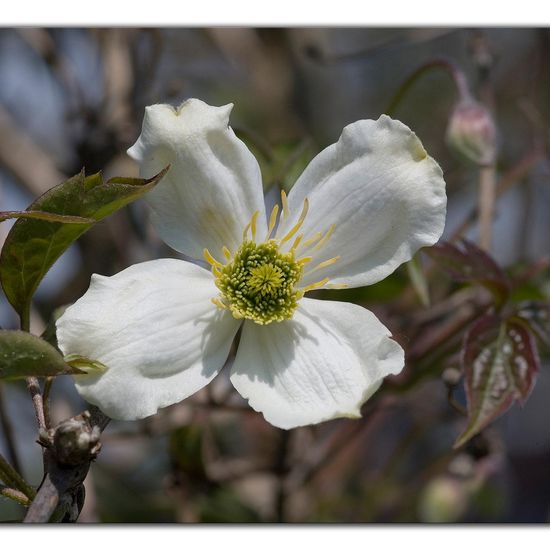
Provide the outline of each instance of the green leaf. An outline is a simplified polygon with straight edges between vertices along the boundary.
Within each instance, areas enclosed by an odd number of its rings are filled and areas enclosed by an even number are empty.
[[[514,315],[503,320],[494,314],[487,314],[477,321],[466,334],[462,360],[463,364],[468,405],[468,425],[454,444],[455,448],[459,447],[505,412],[517,399],[523,404],[533,388],[539,367],[538,356],[533,336],[524,320]]]
[[[41,377],[65,374],[82,374],[82,371],[67,364],[60,353],[52,346],[40,338],[24,331],[10,330],[0,330],[0,379],[34,376]]]
[[[448,272],[453,279],[459,282],[480,284],[492,292],[497,303],[502,304],[507,300],[510,294],[510,285],[506,274],[488,254],[472,243],[466,240],[462,240],[460,246],[447,242],[441,242],[429,248],[423,249],[426,254]]]
[[[167,171],[168,167],[152,178],[147,180],[135,178],[113,178],[104,183],[101,173],[86,177],[84,171],[48,191],[40,197],[28,208],[28,212],[39,212],[38,217],[17,219],[7,237],[0,256],[0,280],[8,300],[20,315],[24,314],[38,285],[46,273],[66,249],[95,223],[142,196],[156,185]],[[59,221],[59,216],[71,216],[69,223]],[[57,219],[44,219],[44,213],[52,215]],[[89,221],[76,222],[75,217],[84,218]]]
[[[32,219],[38,219],[53,222],[81,224],[94,223],[97,221],[91,218],[86,218],[78,216],[72,216],[56,214],[48,212],[34,210],[32,211],[4,211],[0,212],[0,223],[9,219],[25,218]]]

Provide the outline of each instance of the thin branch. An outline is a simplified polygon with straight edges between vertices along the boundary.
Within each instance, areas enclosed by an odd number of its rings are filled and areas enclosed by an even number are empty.
[[[496,195],[496,174],[495,165],[479,167],[479,226],[480,236],[479,243],[481,248],[489,253],[492,245],[492,228]]]
[[[91,462],[100,450],[99,435],[111,420],[96,407],[91,406],[89,410],[73,418],[61,423],[56,429],[46,449],[48,469],[44,481],[30,507],[23,523],[41,523],[48,522],[52,517],[61,520],[67,517],[69,521],[76,521],[83,503],[83,489],[82,485],[87,475]],[[69,438],[71,445],[66,444]]]
[[[15,501],[24,506],[30,506],[30,500],[25,494],[18,490],[8,487],[0,485],[0,495]]]
[[[55,377],[46,377],[44,385],[43,396],[42,394],[43,406],[44,418],[46,427],[48,430],[51,426],[51,421],[49,399],[51,390]]]
[[[30,499],[34,498],[35,494],[36,494],[34,490],[20,475],[6,460],[0,453],[0,479],[8,486],[21,492]]]
[[[47,429],[46,421],[44,412],[44,408],[40,385],[37,377],[27,377],[26,380],[28,390],[31,396],[39,429],[39,430],[43,430]]]

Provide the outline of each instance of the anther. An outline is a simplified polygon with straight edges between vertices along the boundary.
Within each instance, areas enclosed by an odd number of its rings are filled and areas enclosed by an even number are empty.
[[[328,266],[332,265],[338,261],[339,261],[340,257],[341,256],[337,256],[330,259],[321,262],[311,270],[303,273],[305,274],[303,275],[308,275],[318,270]]]
[[[231,259],[231,253],[227,247],[225,246],[223,246],[222,251],[226,259],[229,260]]]
[[[290,250],[293,252],[296,250],[300,243],[303,237],[303,234],[301,234],[297,236]]]
[[[270,217],[268,229],[268,234],[266,240],[271,238],[271,236],[275,227],[277,219],[277,215],[279,211],[279,206],[276,204],[273,208]]]
[[[314,248],[314,250],[319,250],[329,239],[332,235],[335,229],[335,224],[332,224],[327,231],[320,241],[318,242]]]
[[[307,248],[316,243],[322,237],[322,233],[319,231],[317,232],[316,232],[314,236],[309,239],[308,239],[303,243],[303,247]]]
[[[304,205],[301,213],[297,223],[293,227],[285,236],[281,241],[281,245],[291,239],[302,226],[308,211],[309,207],[309,202],[306,197],[304,200]]]
[[[203,254],[207,262],[214,267],[222,268],[224,264],[222,264],[213,257],[207,248],[203,249]]]
[[[219,298],[211,298],[211,302],[219,308],[223,310],[223,309],[227,309],[227,305],[222,302]]]
[[[330,280],[328,276],[320,281],[317,282],[309,285],[301,289],[304,293],[313,290],[317,289],[324,286],[329,280]]]
[[[259,213],[259,211],[255,211],[253,215],[251,220],[251,224],[250,224],[252,236],[252,240],[255,241],[256,237],[256,226],[257,220]]]
[[[283,218],[285,221],[288,217],[290,213],[286,192],[283,190],[281,190],[281,201],[283,209]]]

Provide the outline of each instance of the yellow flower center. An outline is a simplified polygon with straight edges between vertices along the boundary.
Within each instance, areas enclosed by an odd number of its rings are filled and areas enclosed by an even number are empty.
[[[339,256],[322,262],[304,274],[304,266],[312,260],[312,256],[303,254],[320,249],[332,235],[335,226],[330,227],[324,234],[318,233],[304,242],[302,234],[298,234],[288,250],[280,249],[297,234],[302,226],[308,210],[307,198],[298,221],[281,239],[271,238],[277,222],[279,207],[275,206],[271,214],[266,242],[256,243],[256,223],[259,212],[255,213],[243,232],[243,243],[233,256],[226,246],[222,250],[226,260],[225,265],[215,259],[207,249],[204,250],[205,259],[211,264],[216,284],[220,291],[220,296],[212,300],[220,309],[228,309],[236,319],[244,318],[263,325],[275,321],[279,322],[291,318],[305,292],[322,287],[341,288],[346,285],[327,285],[329,278],[327,277],[315,283],[301,287],[297,286],[303,275],[311,273],[336,262]],[[281,192],[284,219],[288,218],[289,212],[285,192]]]

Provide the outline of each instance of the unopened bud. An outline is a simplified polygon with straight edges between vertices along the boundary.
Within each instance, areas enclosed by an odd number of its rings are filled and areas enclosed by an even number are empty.
[[[59,463],[70,466],[74,466],[90,460],[96,457],[101,447],[100,440],[100,430],[98,426],[92,426],[89,421],[90,415],[86,410],[82,415],[62,422],[55,430],[53,441],[54,450]]]
[[[442,379],[445,384],[452,387],[457,386],[460,381],[462,377],[462,373],[459,369],[452,367],[448,367],[443,371],[442,375]]]
[[[449,147],[476,164],[483,166],[492,165],[496,159],[497,139],[496,127],[491,114],[487,108],[480,103],[470,98],[460,100],[453,111],[446,132],[446,140]]]
[[[467,510],[468,502],[468,494],[463,483],[448,477],[438,477],[429,482],[420,496],[419,508],[418,511],[421,521],[435,523],[447,523],[459,521]]]

